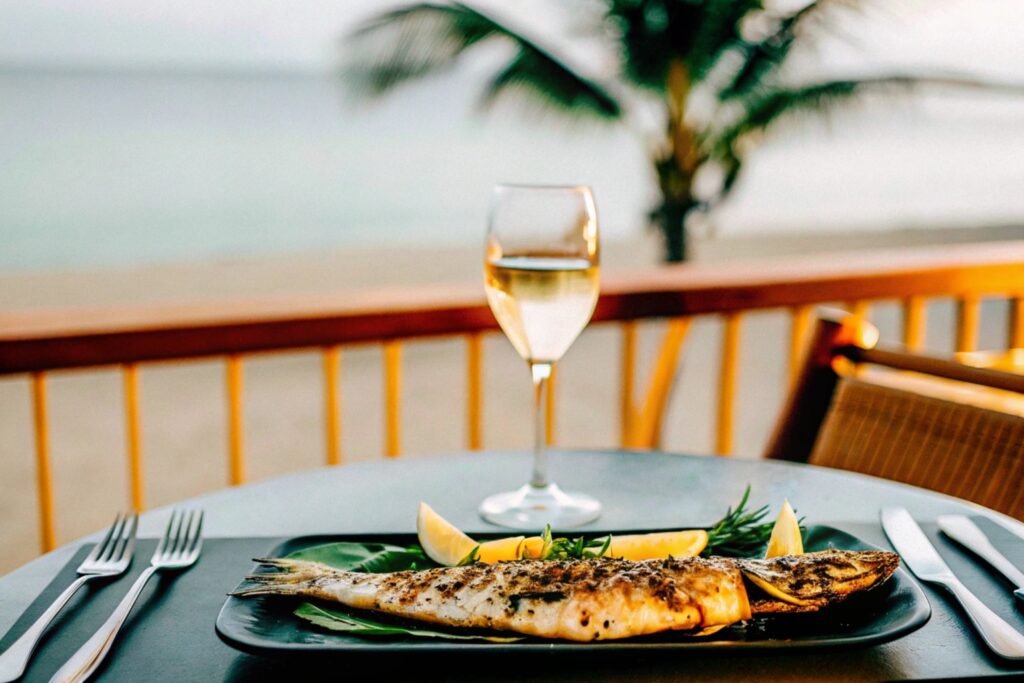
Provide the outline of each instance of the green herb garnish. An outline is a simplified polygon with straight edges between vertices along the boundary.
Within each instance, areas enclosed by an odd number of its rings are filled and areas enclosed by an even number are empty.
[[[413,545],[407,547],[378,543],[337,542],[304,548],[289,554],[287,558],[318,562],[343,570],[371,573],[379,573],[430,568],[439,566],[426,556],[421,547]]]
[[[478,561],[478,558],[480,549],[480,545],[478,544],[461,560],[459,562],[456,566],[464,566],[472,564]]]
[[[753,511],[747,511],[746,507],[751,488],[749,483],[735,509],[729,508],[725,516],[708,530],[708,543],[701,556],[714,555],[736,557],[762,556],[771,535],[774,523],[761,521],[768,513],[769,507],[765,505]]]
[[[360,616],[356,616],[348,612],[309,603],[304,603],[293,613],[302,618],[325,629],[366,637],[381,637],[406,636],[452,640],[481,640],[490,642],[505,643],[522,640],[521,636],[506,637],[460,632],[456,633],[420,628],[409,628],[398,625],[385,623]]]
[[[573,539],[567,538],[552,538],[550,525],[547,525],[541,537],[543,541],[540,559],[554,560],[595,558],[604,556],[609,551],[612,536],[601,537],[588,540],[581,536]]]

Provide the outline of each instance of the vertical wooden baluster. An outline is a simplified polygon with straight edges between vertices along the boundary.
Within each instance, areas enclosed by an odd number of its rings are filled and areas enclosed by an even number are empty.
[[[926,336],[926,325],[927,317],[926,300],[920,296],[911,296],[903,301],[903,342],[906,348],[911,351],[921,351],[924,347]]]
[[[135,511],[140,512],[145,510],[144,479],[141,438],[141,430],[139,400],[139,387],[138,368],[136,364],[131,363],[123,365],[123,384],[125,400],[125,413],[127,444],[129,460],[129,476],[132,505]]]
[[[859,300],[858,301],[848,302],[847,306],[851,314],[858,323],[867,323],[869,318],[870,309],[870,305],[867,301]],[[863,370],[863,366],[852,365],[851,372],[853,376],[859,376]]]
[[[673,318],[668,323],[650,379],[642,410],[636,415],[630,446],[636,448],[658,448],[661,444],[663,419],[675,377],[679,355],[691,324],[691,318]]]
[[[1010,299],[1009,304],[1008,338],[1007,343],[1009,349],[1020,348],[1024,348],[1024,296],[1018,296]]]
[[[968,352],[977,350],[978,330],[980,315],[980,298],[976,295],[964,295],[957,304],[956,352]]]
[[[629,447],[634,439],[633,434],[636,419],[634,404],[636,353],[637,335],[638,325],[636,321],[626,321],[621,324],[622,340],[621,374],[620,395],[620,446]]]
[[[40,372],[32,373],[32,387],[33,409],[36,443],[37,493],[39,502],[40,522],[40,544],[42,552],[48,552],[55,547],[54,518],[54,504],[48,428],[46,375]]]
[[[733,443],[734,408],[736,384],[737,380],[741,314],[731,313],[725,316],[723,331],[716,441],[716,454],[727,455],[731,454]]]
[[[385,408],[386,430],[385,453],[386,457],[397,457],[401,454],[400,413],[401,369],[401,342],[392,340],[384,343],[385,383]]]
[[[863,300],[859,300],[855,301],[846,302],[846,307],[852,315],[864,321],[868,320],[870,313],[870,302]]]
[[[814,308],[811,304],[793,307],[790,312],[791,317],[788,366],[789,374],[789,386],[792,388],[800,372],[805,345],[812,320]]]
[[[326,461],[329,466],[339,465],[341,461],[341,402],[339,386],[340,378],[340,348],[336,346],[331,346],[324,349],[322,353],[322,364],[324,376],[324,412],[326,455]]]
[[[551,374],[547,384],[546,410],[545,419],[545,439],[546,445],[550,446],[554,444],[556,433],[556,412],[555,408],[557,375],[557,365],[552,367]]]
[[[244,483],[246,479],[243,436],[243,407],[242,403],[243,381],[243,371],[242,360],[239,355],[229,355],[226,362],[226,375],[228,394],[228,412],[229,422],[228,426],[229,446],[229,483],[234,486]]]
[[[475,333],[466,336],[467,348],[467,432],[468,449],[473,450],[481,450],[483,441],[482,417],[483,387],[482,366],[483,354],[482,333]]]

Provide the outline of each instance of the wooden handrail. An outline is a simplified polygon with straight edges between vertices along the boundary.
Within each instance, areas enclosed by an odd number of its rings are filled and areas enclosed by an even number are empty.
[[[407,289],[180,305],[160,305],[3,313],[0,317],[0,374],[246,353],[475,332],[498,329],[478,283]],[[593,321],[597,322],[683,316],[797,306],[825,302],[930,296],[980,296],[994,291],[1019,296],[1024,292],[1024,241],[863,252],[853,252],[780,260],[722,264],[690,264],[606,277]]]
[[[908,353],[898,348],[877,347],[868,349],[852,346],[836,349],[836,353],[844,356],[857,363],[866,363],[883,366],[893,369],[919,373],[956,381],[1024,394],[1024,376],[986,368],[969,366],[952,359],[931,355]]]
[[[145,504],[139,363],[214,357],[224,359],[229,483],[236,485],[246,482],[244,363],[250,353],[312,349],[322,354],[326,463],[343,462],[340,377],[342,347],[377,342],[384,349],[385,455],[397,456],[401,449],[401,340],[461,334],[467,343],[466,389],[468,446],[475,449],[483,446],[483,334],[498,328],[478,283],[205,303],[0,313],[0,375],[27,373],[31,376],[42,550],[53,549],[56,537],[47,404],[47,377],[50,370],[112,366],[123,367],[127,445],[132,500],[139,509]],[[1010,242],[806,256],[792,259],[667,267],[605,278],[593,322],[618,322],[622,330],[621,445],[631,448],[655,447],[660,443],[661,419],[674,383],[687,329],[693,316],[712,315],[724,320],[715,444],[720,455],[731,452],[739,370],[741,323],[746,310],[787,309],[790,316],[789,365],[796,368],[814,307],[818,304],[844,302],[864,319],[877,300],[894,299],[904,306],[904,341],[915,347],[924,343],[927,298],[951,297],[957,302],[957,346],[961,351],[977,345],[982,298],[993,295],[1009,300],[1008,344],[1024,346],[1024,241]],[[636,403],[637,321],[648,318],[670,319],[646,389]],[[554,439],[554,401],[549,393],[547,440]],[[802,377],[795,384],[797,394],[805,383]]]

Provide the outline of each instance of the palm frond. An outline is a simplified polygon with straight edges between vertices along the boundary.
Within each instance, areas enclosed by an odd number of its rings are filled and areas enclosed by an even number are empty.
[[[836,80],[797,87],[761,88],[742,99],[739,113],[731,123],[722,127],[705,131],[700,143],[705,159],[719,166],[723,173],[723,182],[717,196],[708,203],[714,205],[728,194],[738,179],[744,160],[744,155],[739,142],[744,136],[764,130],[782,118],[799,114],[824,115],[866,92],[899,89],[909,91],[910,87],[918,83],[918,79],[902,76],[891,76],[868,79]]]
[[[683,61],[691,49],[696,31],[701,23],[705,8],[701,2],[669,1],[605,0],[606,8],[605,24],[612,29],[621,51],[623,77],[634,85],[664,94],[670,64]]]
[[[794,87],[775,87],[758,89],[737,101],[741,106],[739,116],[734,118],[732,123],[716,131],[709,131],[704,140],[714,142],[705,150],[713,152],[712,148],[722,149],[723,145],[733,146],[740,136],[767,128],[782,117],[800,113],[827,114],[837,107],[856,97],[870,93],[907,93],[925,87],[1024,94],[1024,84],[992,82],[960,75],[892,75],[857,79],[842,79]]]
[[[824,24],[833,35],[839,30],[830,14],[838,11],[862,12],[874,4],[869,0],[813,0],[798,8],[781,14],[775,11],[765,14],[763,18],[774,23],[774,27],[760,40],[738,39],[729,49],[739,55],[739,67],[734,70],[724,85],[720,86],[718,97],[724,101],[744,96],[761,87],[766,78],[776,73],[789,54],[795,44],[807,44],[807,38],[817,34],[811,25],[817,23],[820,30]]]
[[[515,92],[528,94],[541,104],[575,115],[592,115],[602,118],[618,118],[622,112],[620,104],[604,85],[580,74],[533,41],[512,28],[464,4],[421,3],[380,14],[369,20],[349,36],[347,43],[349,54],[343,73],[353,91],[363,96],[379,96],[408,81],[451,68],[465,51],[487,40],[505,40],[516,48],[515,57],[487,84],[483,98],[483,105],[491,104],[502,94]]]
[[[342,72],[349,86],[358,94],[372,96],[386,93],[401,83],[450,68],[461,54],[475,45],[498,34],[501,28],[481,15],[462,6],[422,3],[375,15],[346,36],[344,44],[347,53]]]
[[[841,79],[792,88],[771,88],[757,92],[743,102],[744,116],[738,124],[741,134],[752,131],[766,128],[783,115],[801,112],[811,112],[821,114],[859,94],[869,83],[865,81]],[[908,86],[911,80],[903,77],[895,77],[870,81],[871,86]]]
[[[482,104],[488,106],[503,95],[523,92],[531,94],[535,101],[571,113],[593,114],[602,118],[615,119],[621,116],[621,107],[606,89],[594,82],[583,78],[560,63],[542,50],[520,49],[516,57],[490,80],[483,95]]]
[[[724,52],[740,40],[739,25],[743,19],[749,12],[762,9],[762,0],[708,0],[703,4],[704,10],[693,36],[693,40],[685,59],[692,79],[701,80],[718,61]]]
[[[775,71],[787,57],[797,35],[797,27],[801,20],[817,9],[823,0],[816,0],[798,10],[780,18],[774,31],[761,40],[756,42],[741,40],[734,44],[734,48],[741,56],[741,63],[718,94],[720,100],[728,100],[743,96],[760,86],[765,76]]]
[[[724,170],[724,182],[718,198],[728,193],[738,177],[744,158],[739,142],[746,135],[763,131],[781,119],[800,114],[822,116],[858,97],[872,93],[892,94],[896,92],[909,93],[922,87],[933,87],[1008,93],[1018,95],[1024,94],[1024,84],[991,82],[957,75],[904,76],[897,75],[860,79],[843,79],[796,87],[760,88],[738,101],[742,103],[739,114],[728,125],[704,131],[700,143],[703,157],[718,165]]]

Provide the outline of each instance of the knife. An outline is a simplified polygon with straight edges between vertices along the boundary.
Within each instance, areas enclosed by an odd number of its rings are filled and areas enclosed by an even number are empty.
[[[943,586],[959,601],[973,624],[989,647],[998,655],[1008,659],[1024,660],[1024,636],[1016,630],[986,606],[958,580],[940,556],[908,511],[903,508],[884,508],[881,513],[882,526],[888,538],[903,560],[920,580]]]
[[[964,515],[944,515],[937,518],[938,525],[942,532],[988,562],[993,567],[1005,576],[1017,589],[1013,592],[1016,596],[1024,601],[1024,573],[1005,557],[990,541],[984,532],[972,521]]]

